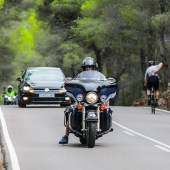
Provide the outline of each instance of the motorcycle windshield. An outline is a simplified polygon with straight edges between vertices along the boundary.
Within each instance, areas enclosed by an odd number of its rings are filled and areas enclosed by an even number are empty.
[[[82,101],[85,101],[85,97],[88,92],[96,92],[94,93],[98,94],[99,100],[101,96],[104,95],[108,97],[112,94],[116,92],[117,90],[117,86],[116,82],[114,82],[108,81],[106,77],[101,73],[97,71],[93,70],[87,70],[89,71],[84,71],[79,74],[72,80],[65,83],[65,89],[67,90],[67,94],[71,97],[69,94],[70,92],[74,97],[75,99],[78,94],[82,94],[84,96],[84,100]]]
[[[93,70],[87,70],[89,71],[84,71],[77,75],[75,79],[78,80],[97,80],[102,81],[103,80],[107,80],[105,76],[101,73],[97,71]]]

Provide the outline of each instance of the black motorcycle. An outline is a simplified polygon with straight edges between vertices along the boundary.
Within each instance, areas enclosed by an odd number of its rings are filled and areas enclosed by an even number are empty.
[[[75,78],[65,83],[64,88],[66,89],[66,93],[70,98],[72,102],[72,105],[66,109],[66,111],[65,118],[64,124],[66,127],[66,121],[69,121],[70,132],[74,134],[77,137],[79,137],[81,143],[86,144],[89,148],[93,148],[95,145],[95,140],[107,133],[113,131],[112,124],[112,112],[110,108],[105,106],[105,102],[109,101],[109,99],[114,98],[118,87],[115,79],[111,78],[107,79],[103,74],[99,72],[94,70],[89,70],[91,71],[86,71],[82,72]]]

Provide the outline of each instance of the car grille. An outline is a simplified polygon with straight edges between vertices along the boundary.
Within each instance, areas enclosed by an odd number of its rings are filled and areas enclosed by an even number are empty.
[[[63,101],[64,99],[60,97],[56,98],[33,98],[32,101]]]
[[[59,91],[59,89],[49,89],[49,92],[57,93],[56,92],[58,93]],[[45,89],[43,88],[41,89],[34,89],[35,92],[45,92]]]

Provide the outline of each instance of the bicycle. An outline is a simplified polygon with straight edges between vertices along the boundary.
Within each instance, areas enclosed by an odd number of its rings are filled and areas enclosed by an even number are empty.
[[[155,114],[156,103],[155,92],[154,88],[152,86],[151,88],[151,106],[150,104],[151,108],[151,113]]]

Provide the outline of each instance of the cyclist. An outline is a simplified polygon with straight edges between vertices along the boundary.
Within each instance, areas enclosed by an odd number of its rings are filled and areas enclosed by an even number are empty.
[[[151,87],[153,86],[155,91],[156,101],[155,105],[158,106],[159,93],[158,89],[159,91],[159,78],[158,73],[161,68],[162,68],[163,64],[162,62],[157,65],[156,66],[154,61],[149,61],[148,63],[148,67],[145,73],[144,81],[147,88],[148,104],[149,107],[151,103]]]

